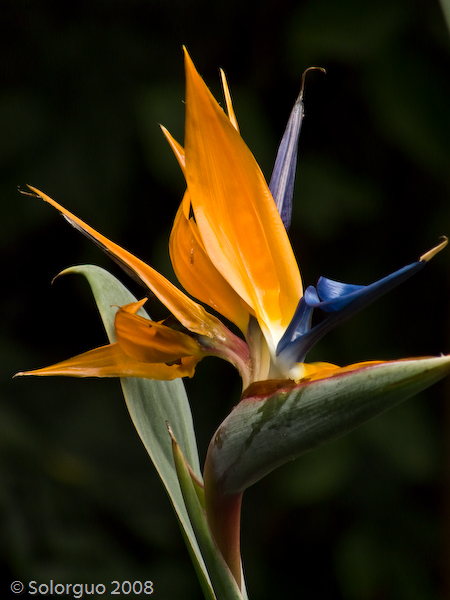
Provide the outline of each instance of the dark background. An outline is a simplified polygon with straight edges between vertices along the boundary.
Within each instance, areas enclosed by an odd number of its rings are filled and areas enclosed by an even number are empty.
[[[169,503],[126,412],[118,381],[51,379],[10,379],[15,372],[49,364],[106,342],[87,284],[80,278],[63,278],[51,286],[51,279],[66,266],[89,262],[105,266],[140,293],[106,256],[66,224],[49,206],[16,191],[29,183],[42,189],[95,227],[169,276],[167,245],[171,223],[184,190],[182,174],[159,129],[161,122],[183,143],[184,85],[181,45],[185,44],[205,81],[221,100],[218,67],[226,69],[242,134],[269,178],[277,147],[306,66],[324,66],[329,73],[308,75],[291,237],[307,286],[322,275],[354,283],[368,283],[414,260],[450,231],[450,40],[438,3],[427,0],[303,0],[242,0],[217,3],[201,0],[96,0],[72,2],[2,0],[0,26],[0,180],[1,314],[0,484],[2,579],[6,590],[12,580],[71,583],[108,583],[112,580],[153,580],[157,599],[197,599],[202,596]],[[243,512],[243,559],[251,599],[281,598],[365,600],[421,600],[450,597],[449,385],[444,382],[345,437],[279,470],[245,493]],[[450,255],[448,249],[415,277],[328,336],[307,358],[345,364],[362,360],[438,354],[449,350]],[[239,378],[230,366],[210,358],[200,364],[194,379],[187,382],[203,461],[211,434],[239,398]],[[148,308],[156,317],[165,312],[154,303]]]

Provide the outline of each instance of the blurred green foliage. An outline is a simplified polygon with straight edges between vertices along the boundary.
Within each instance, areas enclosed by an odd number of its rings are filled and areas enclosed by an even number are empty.
[[[217,67],[226,69],[242,134],[269,178],[278,143],[306,66],[322,65],[329,73],[308,75],[291,236],[306,284],[314,284],[320,274],[355,283],[368,283],[412,261],[450,231],[449,191],[450,127],[450,39],[438,4],[424,0],[341,0],[277,0],[213,3],[202,0],[90,0],[69,4],[48,0],[3,0],[0,24],[0,239],[2,274],[1,317],[0,485],[2,577],[6,586],[11,580],[105,583],[115,580],[154,580],[157,597],[175,599],[200,598],[200,591],[167,499],[128,418],[117,381],[42,379],[10,380],[14,372],[49,364],[104,343],[105,337],[86,285],[74,277],[49,283],[62,268],[87,261],[102,265],[129,282],[110,261],[42,203],[16,192],[27,183],[38,186],[103,232],[170,276],[166,239],[185,183],[157,124],[162,122],[182,143],[184,110],[181,44],[186,44],[199,70],[217,97],[221,97]],[[340,440],[282,468],[249,490],[244,498],[243,541],[244,564],[251,598],[362,599],[424,600],[450,597],[444,575],[450,565],[448,385],[444,383]],[[368,359],[386,359],[448,352],[449,253],[437,256],[426,270],[329,335],[308,357],[343,364]],[[230,366],[211,359],[203,362],[188,386],[203,460],[210,437],[239,397],[239,380]],[[153,301],[148,308],[153,315],[165,314]]]

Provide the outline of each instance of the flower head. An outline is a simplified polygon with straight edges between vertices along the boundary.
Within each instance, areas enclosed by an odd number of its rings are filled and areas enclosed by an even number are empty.
[[[256,382],[271,380],[290,380],[297,382],[306,378],[321,378],[336,373],[338,367],[324,363],[308,364],[304,362],[307,353],[316,342],[334,326],[422,268],[431,257],[446,245],[446,240],[411,264],[368,286],[341,283],[321,277],[315,287],[309,286],[304,293],[300,273],[287,232],[290,219],[298,137],[303,116],[303,93],[297,99],[279,149],[273,175],[268,185],[254,157],[240,135],[225,75],[221,72],[228,114],[220,107],[197,72],[187,52],[185,52],[186,86],[186,119],[184,148],[163,128],[186,179],[187,188],[175,218],[169,244],[171,260],[178,279],[189,295],[213,309],[238,327],[244,339],[236,335],[216,317],[149,266],[96,231],[42,192],[30,188],[39,196],[59,210],[70,223],[95,242],[156,296],[170,312],[173,317],[157,323],[137,314],[146,300],[118,308],[115,321],[116,342],[52,366],[21,374],[120,377],[132,376],[166,380],[193,375],[197,363],[206,356],[218,356],[234,364],[242,376],[244,389]],[[312,326],[312,314],[315,309],[323,312],[325,317],[318,325]],[[365,367],[366,362],[349,367],[355,369]]]

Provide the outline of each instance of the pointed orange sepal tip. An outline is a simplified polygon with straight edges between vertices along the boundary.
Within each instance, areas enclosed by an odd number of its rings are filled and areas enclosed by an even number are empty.
[[[177,142],[166,128],[161,124],[160,127],[170,146],[176,157],[182,171],[185,175],[185,155],[184,148]]]
[[[427,262],[430,260],[438,253],[447,246],[448,242],[448,238],[446,236],[442,236],[442,240],[439,244],[422,255],[419,259],[420,261]]]
[[[265,179],[254,157],[213,96],[196,70],[189,55],[185,52],[186,78],[186,130],[185,134],[186,178],[197,225],[207,253],[216,268],[243,300],[252,308],[274,351],[277,342],[292,318],[302,292],[301,280],[297,264],[286,232]]]
[[[139,301],[133,302],[128,304],[118,308],[120,309],[118,310],[122,310],[134,315],[145,305],[149,298],[145,297]]]
[[[221,77],[223,90],[226,104],[228,117],[231,123],[235,129],[239,132],[239,128],[236,116],[234,110],[230,91],[224,70],[220,68],[220,73]]]
[[[92,350],[56,364],[36,370],[16,373],[15,377],[20,376],[65,376],[82,378],[89,377],[109,378],[116,377],[134,377],[158,380],[172,380],[183,377],[193,377],[199,357],[187,357],[174,364],[156,363],[151,363],[139,361],[127,355],[118,343],[115,343]]]

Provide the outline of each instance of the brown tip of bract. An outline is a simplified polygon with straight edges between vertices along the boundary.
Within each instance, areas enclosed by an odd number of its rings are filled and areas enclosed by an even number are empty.
[[[305,83],[306,74],[311,71],[316,70],[326,74],[326,69],[322,67],[311,66],[306,69],[305,70],[302,75],[301,83],[301,87],[299,97],[300,100],[304,99],[303,98]]]
[[[169,423],[170,422],[166,420],[166,426],[168,430],[168,432],[171,438],[172,442],[176,444],[177,443],[175,437],[173,433],[173,431]]]

